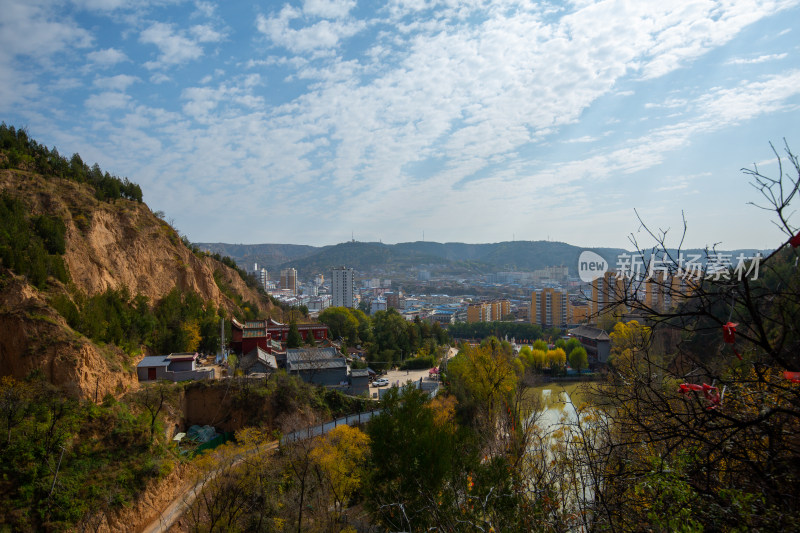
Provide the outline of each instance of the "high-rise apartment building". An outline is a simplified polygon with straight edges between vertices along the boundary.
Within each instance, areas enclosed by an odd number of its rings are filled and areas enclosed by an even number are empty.
[[[476,322],[500,321],[511,312],[510,303],[508,300],[495,300],[497,301],[483,302],[469,305],[467,308],[467,322],[471,323]]]
[[[281,289],[287,289],[291,290],[293,294],[297,294],[297,273],[296,269],[292,268],[282,269],[281,272],[280,283]]]
[[[332,269],[332,305],[335,307],[343,307],[354,308],[354,289],[355,285],[353,268],[343,267]]]
[[[566,291],[550,288],[544,288],[546,289],[534,291],[531,296],[530,317],[530,322],[544,326],[562,326],[568,323],[569,310],[570,302]]]
[[[268,287],[269,276],[267,269],[263,268],[257,269],[254,274],[261,287],[266,291]]]
[[[591,313],[591,318],[596,320],[606,307],[616,302],[624,301],[625,295],[625,287],[624,280],[616,275],[616,271],[608,271],[603,276],[592,281],[592,295],[590,303]]]

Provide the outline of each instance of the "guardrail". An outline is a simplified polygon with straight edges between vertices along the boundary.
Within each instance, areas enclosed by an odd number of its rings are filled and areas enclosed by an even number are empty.
[[[283,436],[280,441],[281,445],[288,443],[323,435],[328,432],[341,425],[359,425],[367,422],[373,417],[382,412],[382,410],[374,410],[369,412],[353,414],[343,417],[321,424],[293,432]]]

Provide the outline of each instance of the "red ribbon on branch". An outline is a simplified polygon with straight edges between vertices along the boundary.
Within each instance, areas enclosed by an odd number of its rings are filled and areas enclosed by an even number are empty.
[[[722,399],[719,393],[718,388],[704,383],[702,385],[696,384],[684,383],[679,385],[679,393],[684,394],[688,394],[691,392],[703,392],[705,399],[710,403],[705,409],[715,409],[720,406]]]
[[[727,323],[723,325],[723,339],[726,344],[731,344],[734,354],[738,357],[739,361],[743,359],[736,349],[734,345],[735,341],[735,334],[738,323],[727,322]]]
[[[793,383],[800,383],[800,372],[794,371],[784,371],[783,375],[785,376],[783,377]]]
[[[798,234],[793,237],[789,240],[789,244],[794,248],[797,248],[800,244],[800,232],[798,232]]]

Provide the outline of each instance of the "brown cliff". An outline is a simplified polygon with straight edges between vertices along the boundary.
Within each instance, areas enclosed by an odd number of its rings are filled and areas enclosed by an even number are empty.
[[[114,346],[99,347],[71,329],[60,315],[48,305],[48,295],[77,290],[89,296],[126,286],[132,295],[143,294],[154,304],[177,286],[183,292],[192,291],[231,314],[240,310],[230,296],[236,294],[262,312],[269,312],[269,300],[246,285],[237,272],[210,257],[193,253],[169,224],[154,215],[145,204],[122,198],[111,202],[96,200],[91,186],[57,178],[47,178],[30,172],[6,169],[0,171],[0,189],[25,202],[33,215],[46,214],[62,218],[66,228],[66,250],[64,257],[74,287],[70,289],[51,278],[45,291],[38,290],[0,266],[0,374],[23,378],[38,368],[51,382],[65,387],[82,397],[101,400],[106,393],[119,394],[135,383],[135,361]],[[215,281],[215,271],[221,283]]]

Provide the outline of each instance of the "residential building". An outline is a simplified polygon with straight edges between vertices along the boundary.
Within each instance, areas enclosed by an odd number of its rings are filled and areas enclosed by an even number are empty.
[[[391,291],[384,293],[386,300],[387,308],[401,309],[400,300],[400,296],[399,291],[395,292],[396,291]]]
[[[370,306],[370,314],[373,315],[379,311],[387,311],[387,300],[382,297],[377,297],[372,299]]]
[[[570,305],[568,296],[566,291],[550,288],[534,291],[531,296],[530,315],[530,322],[536,324],[546,327],[559,326],[563,326],[568,323],[569,309]]]
[[[605,308],[612,304],[623,300],[625,292],[623,279],[618,277],[616,271],[608,271],[603,276],[592,281],[592,295],[590,303],[591,313],[592,318],[595,319],[602,313]]]
[[[297,294],[297,273],[296,269],[292,268],[289,268],[281,270],[280,283],[281,289],[290,290],[293,294]]]
[[[355,278],[353,269],[342,266],[343,267],[332,269],[332,305],[335,307],[343,307],[354,308],[354,298]]]
[[[511,313],[511,308],[509,300],[494,300],[496,301],[483,302],[471,304],[467,307],[467,322],[471,323],[476,322],[482,322],[499,321]]]
[[[254,274],[260,286],[266,291],[269,289],[269,277],[267,269],[263,268],[255,270]]]
[[[588,323],[591,309],[590,305],[585,301],[571,301],[569,307],[568,324],[581,324]]]

